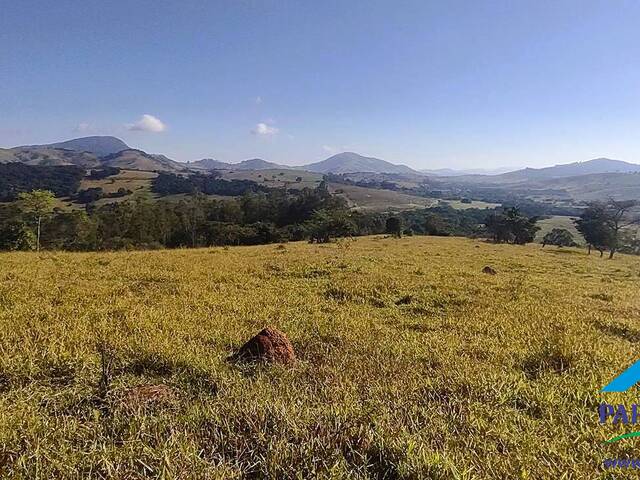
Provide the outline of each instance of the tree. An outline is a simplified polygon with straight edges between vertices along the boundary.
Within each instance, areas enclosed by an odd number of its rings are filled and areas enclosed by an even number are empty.
[[[20,209],[26,214],[35,218],[36,224],[36,250],[39,251],[40,247],[41,227],[43,219],[52,213],[55,199],[54,195],[51,191],[45,190],[34,190],[30,192],[23,192],[19,194],[19,201]]]
[[[550,245],[554,245],[558,247],[565,246],[574,246],[576,245],[572,234],[568,230],[559,228],[554,228],[543,237],[543,241],[542,246]]]
[[[623,230],[628,227],[634,224],[640,223],[640,219],[632,216],[631,212],[638,205],[638,201],[618,201],[611,198],[606,202],[591,202],[580,217],[575,221],[576,227],[586,240],[589,248],[589,254],[592,247],[597,249],[602,257],[605,248],[610,250],[609,258],[612,258],[621,245]]]
[[[402,219],[398,217],[390,217],[386,220],[385,227],[386,233],[391,234],[400,239],[402,235]]]
[[[600,252],[600,256],[602,256],[605,248],[610,244],[610,240],[611,230],[609,226],[609,220],[605,205],[600,202],[591,202],[578,219],[574,221],[577,229],[584,237],[588,247],[588,252],[590,255],[592,247],[596,249]]]
[[[611,231],[609,248],[610,246],[610,253],[609,258],[611,259],[619,248],[621,243],[621,232],[623,229],[632,225],[640,223],[640,217],[632,217],[631,212],[638,204],[638,202],[634,200],[622,201],[617,201],[611,198],[608,201],[606,206],[607,212],[610,218],[609,224]]]
[[[450,225],[440,216],[436,214],[430,213],[425,215],[424,224],[424,233],[428,235],[439,236],[446,236],[450,235]]]
[[[26,226],[23,222],[14,220],[0,226],[0,250],[33,250],[36,244],[36,239],[32,230]]]
[[[495,244],[510,241],[511,233],[504,213],[490,213],[485,220],[485,228],[492,238]]]
[[[517,207],[512,207],[505,210],[501,213],[491,213],[485,220],[485,227],[488,232],[496,243],[504,242],[518,244],[522,245],[533,241],[539,228],[536,224],[539,217],[529,217],[522,215]]]
[[[311,242],[322,243],[328,243],[331,238],[350,236],[357,233],[357,227],[345,210],[317,210],[312,216],[309,221],[306,222],[306,226]]]

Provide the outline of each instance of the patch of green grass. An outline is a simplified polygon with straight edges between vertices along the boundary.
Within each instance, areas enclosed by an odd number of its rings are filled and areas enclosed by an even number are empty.
[[[574,241],[578,245],[583,246],[586,244],[584,238],[577,230],[573,221],[576,217],[562,216],[554,216],[537,221],[537,224],[540,228],[536,235],[535,240],[538,243],[542,243],[542,240],[546,234],[550,232],[555,228],[566,229],[573,235]]]

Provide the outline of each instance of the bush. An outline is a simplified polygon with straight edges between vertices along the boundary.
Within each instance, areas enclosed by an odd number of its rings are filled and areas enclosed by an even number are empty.
[[[568,230],[559,228],[554,228],[551,232],[547,233],[543,238],[542,244],[544,248],[545,245],[554,245],[559,247],[564,246],[576,246],[573,236]]]

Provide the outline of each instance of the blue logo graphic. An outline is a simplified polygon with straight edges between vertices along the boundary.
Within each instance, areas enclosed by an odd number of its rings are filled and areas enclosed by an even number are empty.
[[[601,392],[624,392],[640,381],[640,360],[638,360],[628,368],[601,389]]]

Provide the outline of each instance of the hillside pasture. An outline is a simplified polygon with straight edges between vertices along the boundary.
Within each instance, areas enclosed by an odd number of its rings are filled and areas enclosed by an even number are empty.
[[[610,261],[577,249],[542,249],[538,246],[495,245],[470,239],[427,237],[402,238],[366,237],[323,245],[300,243],[246,247],[122,253],[0,253],[0,437],[2,478],[178,478],[187,479],[296,478],[499,479],[614,478],[601,475],[602,458],[625,458],[636,450],[636,440],[605,444],[605,439],[633,429],[598,424],[598,403],[631,403],[637,394],[599,394],[600,387],[637,359],[640,265],[637,258],[621,255]],[[267,324],[288,334],[299,360],[291,367],[229,363],[228,356]],[[494,276],[481,273],[487,264],[497,272]]]
[[[121,170],[118,174],[101,179],[95,180],[86,177],[82,180],[80,189],[101,188],[106,193],[112,193],[116,192],[121,188],[135,192],[141,188],[147,191],[150,191],[152,180],[157,177],[157,173],[153,172],[137,170]]]
[[[390,190],[370,188],[336,183],[328,185],[331,192],[345,199],[350,207],[361,210],[385,212],[383,211],[390,211],[411,210],[423,208],[428,208],[437,204],[435,199],[411,195]]]
[[[267,170],[218,170],[224,180],[250,180],[270,188],[283,188],[283,187],[295,189],[310,188],[316,188],[322,180],[323,175],[319,173],[308,172],[303,170],[281,169],[271,169]]]
[[[462,202],[461,200],[446,200],[439,203],[447,204],[453,208],[460,210],[464,210],[472,208],[483,209],[493,209],[498,207],[502,204],[496,203],[492,203],[474,200],[469,203]]]
[[[539,220],[536,224],[541,228],[537,233],[534,241],[541,244],[544,236],[555,228],[564,229],[568,230],[573,236],[575,242],[579,245],[585,245],[586,243],[583,236],[576,228],[574,221],[577,217],[561,216],[553,216]]]

